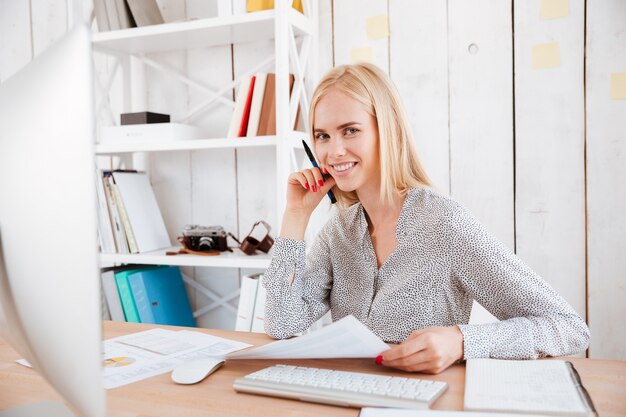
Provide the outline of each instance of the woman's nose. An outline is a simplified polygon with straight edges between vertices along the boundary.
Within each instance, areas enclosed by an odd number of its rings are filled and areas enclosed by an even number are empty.
[[[343,140],[334,138],[330,141],[329,155],[330,155],[334,157],[338,156],[342,156],[346,154],[345,144],[344,144]]]

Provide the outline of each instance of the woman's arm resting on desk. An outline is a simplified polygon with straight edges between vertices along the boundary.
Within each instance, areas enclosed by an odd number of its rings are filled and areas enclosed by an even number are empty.
[[[501,321],[496,323],[458,326],[464,336],[464,359],[485,357],[504,359],[534,359],[547,356],[559,356],[583,352],[589,345],[589,329],[583,320],[567,302],[549,285],[514,254],[494,237],[472,216],[459,205],[446,222],[451,244],[453,279],[470,295]]]

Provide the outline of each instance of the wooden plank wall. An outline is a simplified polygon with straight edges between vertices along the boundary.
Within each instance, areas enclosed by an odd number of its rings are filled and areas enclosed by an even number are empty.
[[[626,73],[626,6],[622,0],[580,0],[556,1],[449,0],[443,3],[423,0],[320,0],[319,73],[364,56],[390,74],[405,102],[418,150],[438,190],[461,201],[486,227],[556,288],[589,322],[592,332],[591,357],[626,359],[626,328],[621,319],[626,316],[626,217],[626,163],[626,101],[618,92],[620,74]],[[176,152],[151,155],[149,163],[154,186],[171,236],[175,237],[185,223],[219,224],[243,237],[256,219],[274,219],[276,199],[272,190],[275,154],[270,150]],[[37,55],[67,30],[67,0],[32,0],[28,2],[0,1],[0,83]],[[236,77],[272,50],[272,42],[164,54],[156,58],[213,88]],[[145,70],[148,89],[143,100],[152,110],[181,115],[202,101],[204,95],[151,69]],[[189,267],[185,272],[217,294],[226,295],[237,288],[240,275],[251,271]],[[215,16],[215,2],[158,0],[165,19]],[[214,136],[225,135],[231,111],[220,105],[193,120]],[[234,324],[234,313],[221,307],[198,319],[201,326],[229,328]],[[391,35],[376,39],[367,38],[367,19],[386,15]],[[110,99],[118,114],[124,106],[120,75]],[[98,56],[95,67],[102,80],[113,68],[112,60]],[[548,64],[535,54],[544,45],[552,43],[551,57],[559,59]],[[562,16],[547,16],[541,13],[558,2],[567,6]],[[205,305],[205,297],[190,290],[194,304]],[[112,116],[102,113],[98,119],[110,125]],[[473,319],[488,322],[489,316],[481,313]]]
[[[587,123],[587,200],[588,272],[587,276],[588,294],[588,319],[592,333],[590,357],[626,359],[626,325],[624,321],[626,314],[626,106],[626,15],[626,2],[619,0],[588,0],[586,6],[586,107]],[[621,91],[617,80],[622,77]]]

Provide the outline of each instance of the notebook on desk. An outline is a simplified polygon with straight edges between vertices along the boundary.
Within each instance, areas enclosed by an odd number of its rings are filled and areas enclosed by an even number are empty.
[[[569,362],[557,360],[530,360],[526,361],[483,359],[472,359],[467,361],[464,408],[469,411],[510,412],[562,416],[596,416],[595,409],[573,365]]]

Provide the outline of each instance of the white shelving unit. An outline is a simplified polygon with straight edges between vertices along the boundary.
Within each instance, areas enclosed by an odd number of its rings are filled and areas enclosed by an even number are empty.
[[[305,74],[309,83],[315,82],[315,68],[307,58],[316,56],[317,6],[314,1],[303,1],[304,15],[292,8],[290,0],[276,0],[274,10],[224,17],[201,19],[92,34],[92,40],[95,51],[118,59],[107,81],[97,85],[104,95],[111,86],[116,72],[121,67],[124,81],[124,111],[142,107],[143,103],[135,103],[136,96],[145,96],[145,67],[148,66],[167,73],[181,81],[205,91],[211,98],[204,105],[215,101],[233,108],[235,103],[223,97],[239,84],[240,80],[246,75],[273,68],[276,82],[276,136],[236,138],[212,138],[174,141],[132,142],[117,144],[96,144],[96,155],[132,154],[133,168],[148,171],[146,152],[273,147],[276,153],[276,216],[274,220],[277,226],[285,203],[285,178],[298,166],[295,150],[302,148],[301,140],[308,137],[304,132],[293,131],[298,105],[303,116],[309,113]],[[260,41],[274,39],[274,54],[219,90],[200,85],[183,74],[170,69],[152,59],[148,54]],[[166,256],[165,251],[177,251],[177,246],[166,250],[137,254],[101,254],[102,265],[132,263],[136,264],[265,269],[269,266],[271,254],[246,255],[238,250],[222,253],[218,256],[206,256],[184,255]],[[216,303],[222,303],[233,294],[220,298],[209,290],[203,291],[198,283],[186,281]],[[294,74],[295,80],[290,100],[289,73]],[[97,111],[107,103],[100,102]]]
[[[162,264],[181,266],[204,267],[220,267],[239,268],[264,269],[268,267],[271,259],[271,252],[268,254],[259,254],[252,256],[245,255],[237,249],[232,252],[224,252],[217,256],[208,256],[186,255],[186,254],[171,256],[165,254],[169,251],[177,251],[180,247],[172,247],[170,248],[156,251],[137,254],[101,254],[101,261],[108,264],[113,263],[141,264],[150,265],[164,265]]]

